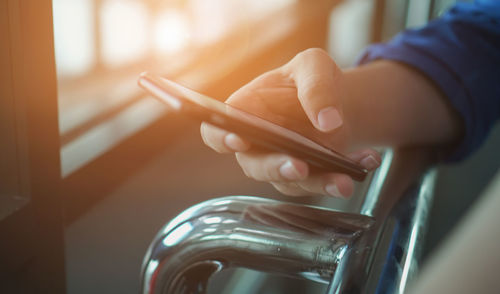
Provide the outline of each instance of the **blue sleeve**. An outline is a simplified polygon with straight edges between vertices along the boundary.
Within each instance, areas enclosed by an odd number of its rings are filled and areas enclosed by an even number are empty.
[[[472,4],[460,3],[451,8],[447,13],[420,29],[404,31],[387,43],[373,45],[367,49],[361,57],[359,64],[363,64],[378,59],[388,59],[404,63],[418,70],[432,80],[448,99],[462,119],[464,127],[464,135],[460,143],[451,153],[446,156],[446,161],[457,161],[467,156],[479,147],[483,142],[500,115],[500,1],[490,0],[481,0]]]

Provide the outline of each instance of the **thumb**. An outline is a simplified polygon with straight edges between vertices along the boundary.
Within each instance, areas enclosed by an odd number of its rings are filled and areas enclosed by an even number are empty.
[[[315,128],[323,132],[330,132],[342,126],[343,122],[343,115],[340,101],[341,93],[341,83],[342,73],[333,60],[328,55],[324,50],[314,48],[303,51],[296,56],[285,66],[285,70],[293,80],[297,89],[297,95],[303,109]]]

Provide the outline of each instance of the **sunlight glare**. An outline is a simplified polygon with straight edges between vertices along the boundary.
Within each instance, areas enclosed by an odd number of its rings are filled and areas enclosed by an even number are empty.
[[[163,240],[163,244],[168,247],[173,246],[183,241],[183,240],[194,228],[192,224],[188,222],[180,225],[176,228],[167,234],[167,235]]]
[[[93,6],[93,2],[89,0],[75,0],[71,1],[61,0],[55,0],[53,3],[55,50],[57,73],[60,76],[76,76],[84,74],[90,70],[95,62],[94,21]]]
[[[103,61],[108,65],[113,66],[117,66],[137,60],[145,54],[148,48],[148,11],[145,5],[139,1],[131,1],[109,0],[103,3],[101,10],[101,31],[102,53]]]
[[[156,50],[162,53],[172,53],[177,52],[186,47],[190,38],[189,23],[186,16],[180,11],[171,9],[159,14],[156,21],[155,28],[154,42]]]

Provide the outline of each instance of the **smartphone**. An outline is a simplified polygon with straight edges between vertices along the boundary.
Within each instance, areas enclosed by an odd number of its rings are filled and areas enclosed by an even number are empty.
[[[225,103],[192,90],[172,81],[150,73],[141,73],[138,82],[140,86],[161,101],[169,105],[173,110],[185,114],[198,121],[203,121],[238,135],[247,140],[253,145],[273,151],[288,154],[302,160],[315,167],[332,172],[344,173],[359,181],[363,181],[367,174],[367,170],[355,162],[341,154],[318,143],[294,131],[237,108]]]

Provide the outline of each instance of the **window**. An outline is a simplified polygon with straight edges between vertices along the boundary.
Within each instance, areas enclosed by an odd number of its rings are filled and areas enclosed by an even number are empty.
[[[116,146],[125,139],[147,127],[167,112],[165,107],[152,98],[143,97],[143,92],[135,85],[139,72],[146,70],[177,77],[192,87],[199,87],[213,79],[227,74],[240,64],[240,60],[253,52],[256,40],[263,40],[254,36],[254,24],[294,4],[295,0],[276,0],[268,1],[232,0],[147,1],[131,0],[53,0],[55,43],[59,99],[59,126],[61,137],[61,161],[63,178],[67,176]],[[196,74],[186,77],[185,73],[199,71],[202,66],[211,68],[211,74]],[[225,59],[214,66],[207,64],[223,57]]]

